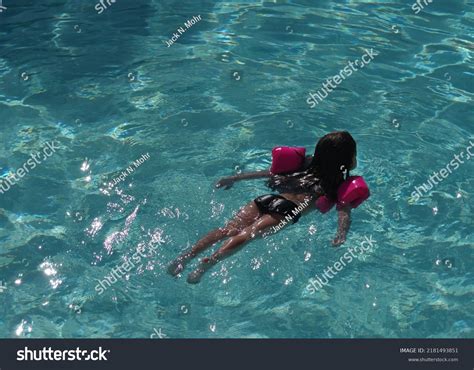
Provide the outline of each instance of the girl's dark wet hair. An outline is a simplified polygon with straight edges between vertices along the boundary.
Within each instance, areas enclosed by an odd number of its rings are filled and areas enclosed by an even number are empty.
[[[325,195],[332,200],[337,200],[337,189],[349,174],[353,159],[356,154],[356,142],[347,131],[329,133],[321,138],[317,144],[312,161],[307,168],[300,172],[274,175],[269,180],[268,185],[271,189],[283,192],[315,192],[321,195]]]

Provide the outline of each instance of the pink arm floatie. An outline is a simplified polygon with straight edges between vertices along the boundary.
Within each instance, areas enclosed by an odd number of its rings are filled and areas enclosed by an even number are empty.
[[[341,184],[338,190],[338,195],[337,208],[338,210],[349,205],[352,208],[356,208],[366,200],[370,195],[370,191],[364,179],[360,176],[351,176]],[[317,209],[324,213],[329,212],[336,203],[330,200],[325,196],[317,198],[316,205]]]
[[[337,210],[349,205],[352,208],[356,208],[366,200],[370,195],[370,191],[363,177],[359,176],[351,176],[339,187],[338,192],[338,197]]]
[[[320,196],[316,201],[315,205],[318,210],[322,213],[326,213],[330,211],[336,203],[332,201],[328,198],[325,196]]]
[[[273,148],[272,153],[272,165],[270,171],[273,174],[277,174],[290,172],[294,172],[301,168],[304,163],[305,159],[306,149],[303,147],[288,147],[285,146],[281,147],[277,147]]]

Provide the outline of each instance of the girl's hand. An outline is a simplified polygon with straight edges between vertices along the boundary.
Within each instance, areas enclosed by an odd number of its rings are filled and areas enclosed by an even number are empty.
[[[333,246],[336,247],[341,245],[346,241],[345,236],[336,236],[336,237],[332,242]]]
[[[226,177],[221,179],[216,183],[215,187],[218,188],[222,188],[223,186],[225,190],[226,190],[230,189],[233,185],[235,181],[236,180],[232,177]]]

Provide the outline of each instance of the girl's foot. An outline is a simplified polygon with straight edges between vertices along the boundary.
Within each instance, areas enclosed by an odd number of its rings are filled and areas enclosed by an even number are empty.
[[[170,263],[167,269],[168,273],[173,276],[175,276],[181,273],[184,269],[188,261],[193,257],[192,254],[188,253],[180,256]]]
[[[198,268],[189,274],[187,278],[187,282],[191,284],[195,284],[199,283],[201,278],[207,270],[211,268],[213,265],[217,263],[217,260],[209,258],[203,258]]]

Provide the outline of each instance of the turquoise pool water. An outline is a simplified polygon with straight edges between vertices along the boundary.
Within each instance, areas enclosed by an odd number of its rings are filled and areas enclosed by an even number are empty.
[[[466,160],[419,200],[410,199],[413,191],[467,148],[473,139],[473,4],[466,1],[434,1],[416,15],[410,1],[196,1],[116,1],[98,14],[96,2],[3,0],[6,10],[0,13],[0,166],[3,180],[26,164],[30,155],[54,141],[59,149],[32,169],[0,197],[0,337],[208,338],[474,337],[473,212],[473,161]],[[336,229],[336,214],[311,214],[272,237],[255,241],[212,271],[198,286],[187,285],[184,275],[175,280],[165,273],[167,263],[205,232],[223,224],[241,205],[268,191],[261,180],[242,182],[227,191],[212,188],[217,179],[236,172],[268,168],[273,145],[301,145],[312,151],[318,138],[331,130],[348,129],[358,142],[358,170],[371,186],[372,197],[353,213],[353,225],[346,244],[338,250],[329,246]],[[370,253],[360,255],[333,278],[327,287],[311,295],[307,281],[335,263],[346,250],[370,236],[377,241]],[[378,53],[371,63],[351,75],[313,109],[307,104],[308,93],[320,89],[323,82],[372,48]],[[96,284],[117,267],[140,253],[144,256],[100,295]],[[201,19],[187,28],[182,24],[200,15]]]

